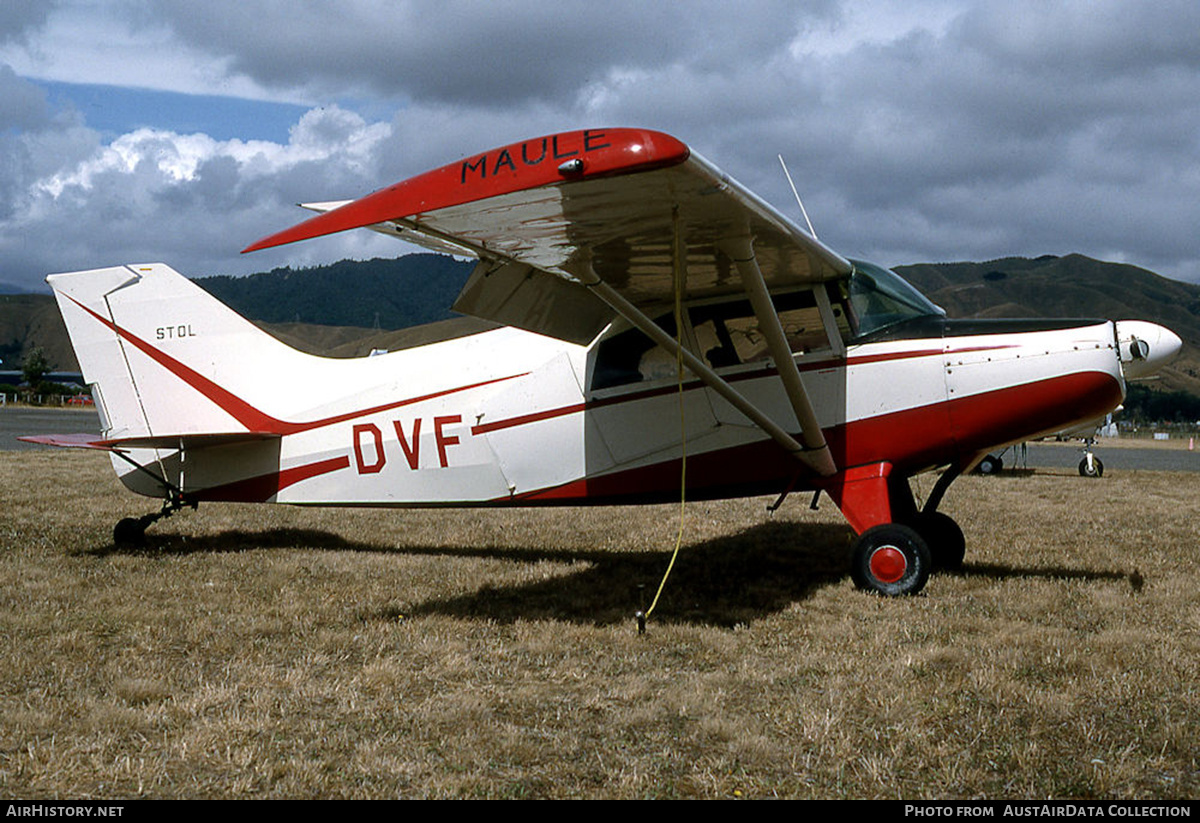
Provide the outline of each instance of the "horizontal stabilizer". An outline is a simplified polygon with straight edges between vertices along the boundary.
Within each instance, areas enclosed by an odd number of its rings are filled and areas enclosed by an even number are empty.
[[[279,439],[280,435],[268,432],[235,432],[231,433],[210,433],[149,436],[107,439],[93,433],[30,435],[16,438],[23,441],[65,448],[85,448],[109,451],[119,451],[136,448],[180,450],[198,449],[208,447],[261,441],[271,439]]]
[[[115,450],[101,436],[95,433],[72,433],[70,434],[53,434],[20,436],[16,438],[22,441],[64,448],[83,448],[110,451]]]
[[[197,433],[181,435],[164,435],[121,438],[102,442],[105,446],[117,449],[126,448],[143,448],[193,450],[207,447],[256,442],[273,439],[280,439],[281,435],[269,432],[235,432],[233,433]]]

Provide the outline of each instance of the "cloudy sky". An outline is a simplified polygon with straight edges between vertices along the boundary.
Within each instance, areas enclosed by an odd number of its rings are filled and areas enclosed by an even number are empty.
[[[235,0],[42,0],[36,3],[0,2],[0,282],[33,289],[47,272],[159,260],[191,275],[228,274],[417,251],[364,230],[243,256],[241,247],[304,218],[296,201],[351,198],[463,156],[540,134],[585,127],[642,126],[670,132],[787,213],[800,218],[775,156],[784,154],[820,237],[839,252],[887,264],[1074,253],[1137,264],[1169,276],[1200,283],[1200,5],[1193,0],[900,0],[573,2],[569,0]]]

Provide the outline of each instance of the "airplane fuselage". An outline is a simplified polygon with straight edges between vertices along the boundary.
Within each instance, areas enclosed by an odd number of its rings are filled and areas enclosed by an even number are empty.
[[[674,499],[679,493],[681,454],[687,452],[689,497],[720,497],[769,493],[821,484],[720,397],[688,374],[680,381],[672,362],[660,363],[657,373],[614,386],[595,387],[599,346],[576,346],[514,329],[499,330],[352,362],[315,359],[304,385],[311,396],[336,397],[338,372],[353,370],[353,392],[299,411],[271,409],[271,417],[288,421],[278,437],[153,455],[168,477],[196,499],[339,505],[396,506],[619,503]],[[944,465],[964,464],[990,449],[1101,416],[1121,402],[1125,390],[1114,323],[1087,321],[1053,324],[1009,321],[993,324],[932,319],[925,328],[847,347],[844,357],[818,351],[795,359],[839,467],[888,462],[907,475]],[[770,362],[764,360],[720,368],[722,377],[791,431],[799,429]],[[146,476],[113,460],[130,489],[157,496],[162,490]],[[188,346],[188,338],[176,338],[171,347]]]

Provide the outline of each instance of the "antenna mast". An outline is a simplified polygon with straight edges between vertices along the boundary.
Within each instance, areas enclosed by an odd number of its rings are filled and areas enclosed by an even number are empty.
[[[797,202],[808,227],[810,235],[815,239],[819,239],[813,227],[813,226],[787,167],[782,154],[778,154],[778,158],[790,187]]]

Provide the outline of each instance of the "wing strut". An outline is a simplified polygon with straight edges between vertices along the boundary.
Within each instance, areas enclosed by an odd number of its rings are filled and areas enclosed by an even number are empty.
[[[722,243],[723,250],[737,266],[754,311],[794,413],[802,428],[801,436],[812,464],[823,475],[828,476],[836,473],[835,465],[810,401],[804,388],[791,349],[756,259],[749,235]],[[817,290],[823,290],[823,284],[818,284]]]
[[[837,472],[827,446],[823,451],[810,451],[730,385],[703,361],[688,350],[644,313],[601,279],[588,266],[586,286],[619,314],[650,337],[656,343],[683,360],[685,366],[701,380],[741,412],[789,453],[821,475],[828,476]]]

